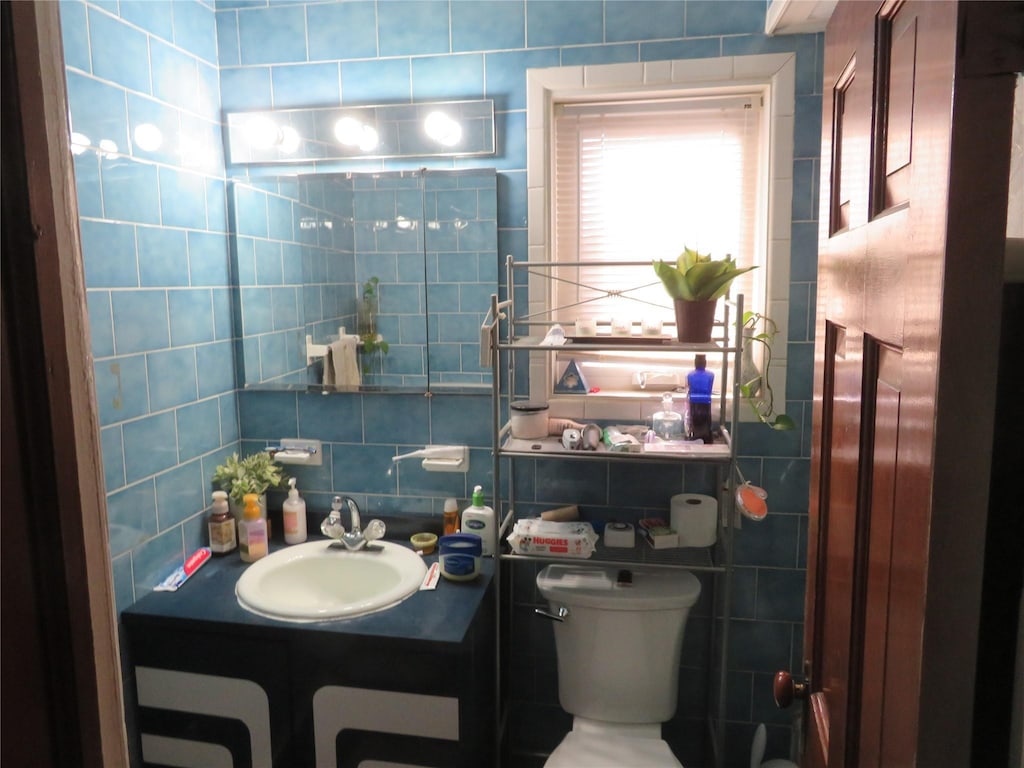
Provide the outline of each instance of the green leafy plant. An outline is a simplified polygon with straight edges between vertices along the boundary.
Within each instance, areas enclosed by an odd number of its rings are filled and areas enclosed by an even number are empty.
[[[758,312],[746,311],[743,316],[743,343],[746,351],[752,351],[750,345],[761,344],[763,351],[763,373],[755,369],[751,371],[742,371],[743,380],[739,387],[741,396],[749,404],[760,421],[771,428],[782,431],[795,429],[795,421],[784,413],[775,414],[774,403],[774,395],[768,375],[772,359],[772,342],[778,331],[777,325],[771,318]]]
[[[226,459],[224,463],[217,467],[212,480],[225,491],[234,502],[241,505],[246,494],[251,493],[262,495],[269,489],[283,487],[284,481],[283,468],[267,453],[262,451],[240,459],[237,453]]]
[[[363,355],[362,372],[368,375],[371,371],[371,361],[373,354],[379,352],[386,355],[389,349],[389,343],[377,332],[376,320],[379,309],[379,298],[378,294],[379,277],[373,276],[363,284],[362,297],[359,308],[358,329],[361,351]]]
[[[723,259],[713,260],[710,254],[702,254],[685,246],[683,251],[674,264],[660,260],[653,262],[653,267],[670,297],[676,300],[691,301],[702,301],[715,300],[725,295],[732,281],[737,277],[757,267],[737,268],[735,261],[728,255]]]

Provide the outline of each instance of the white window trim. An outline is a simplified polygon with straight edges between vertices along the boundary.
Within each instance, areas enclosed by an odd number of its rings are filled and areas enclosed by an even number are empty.
[[[767,314],[776,322],[779,332],[774,345],[770,379],[778,411],[785,409],[793,184],[793,140],[795,105],[795,53],[782,53],[729,57],[535,69],[527,70],[527,136],[528,261],[537,262],[552,261],[550,182],[552,151],[550,143],[554,104],[566,101],[641,95],[672,96],[702,91],[761,90],[765,95],[771,127],[768,157],[767,250]],[[560,416],[590,421],[598,419],[646,420],[660,408],[660,392],[641,400],[592,396],[551,395],[552,355],[533,355],[530,359],[530,399],[552,402]],[[547,293],[544,278],[531,274],[528,284],[529,301],[528,312],[540,316],[546,309]],[[756,420],[748,407],[740,410],[741,421]]]

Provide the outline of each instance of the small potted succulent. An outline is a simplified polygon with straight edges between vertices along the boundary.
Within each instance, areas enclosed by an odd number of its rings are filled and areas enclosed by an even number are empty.
[[[283,487],[284,481],[283,468],[266,452],[260,451],[240,459],[236,452],[217,467],[213,476],[214,483],[227,492],[231,509],[236,518],[241,519],[244,496],[249,493],[258,494],[261,513],[266,517],[266,490]]]
[[[701,254],[695,250],[685,247],[675,264],[658,260],[652,265],[670,297],[674,300],[678,341],[704,344],[710,341],[716,306],[719,298],[725,295],[734,279],[757,266],[739,268],[729,254],[723,259],[713,260],[710,254]]]

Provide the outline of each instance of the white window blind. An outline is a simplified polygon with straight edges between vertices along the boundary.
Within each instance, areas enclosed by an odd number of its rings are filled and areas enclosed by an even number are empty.
[[[761,96],[753,94],[664,100],[556,105],[554,124],[553,203],[554,261],[583,262],[582,266],[553,268],[548,301],[552,319],[571,328],[575,319],[590,318],[602,323],[626,319],[638,326],[644,318],[659,317],[666,323],[674,322],[672,304],[649,263],[657,259],[674,261],[686,245],[719,259],[730,253],[741,266],[765,262],[764,238],[757,235],[764,228]],[[748,308],[764,308],[764,268],[748,273],[733,283],[731,294],[744,293]],[[610,264],[622,261],[646,262],[637,268]]]

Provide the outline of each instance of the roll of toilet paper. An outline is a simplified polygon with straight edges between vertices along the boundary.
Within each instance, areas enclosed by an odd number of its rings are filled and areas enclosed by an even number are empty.
[[[711,547],[717,541],[718,513],[718,502],[714,497],[698,494],[678,494],[671,497],[670,504],[670,516],[671,526],[678,534],[680,547]]]

